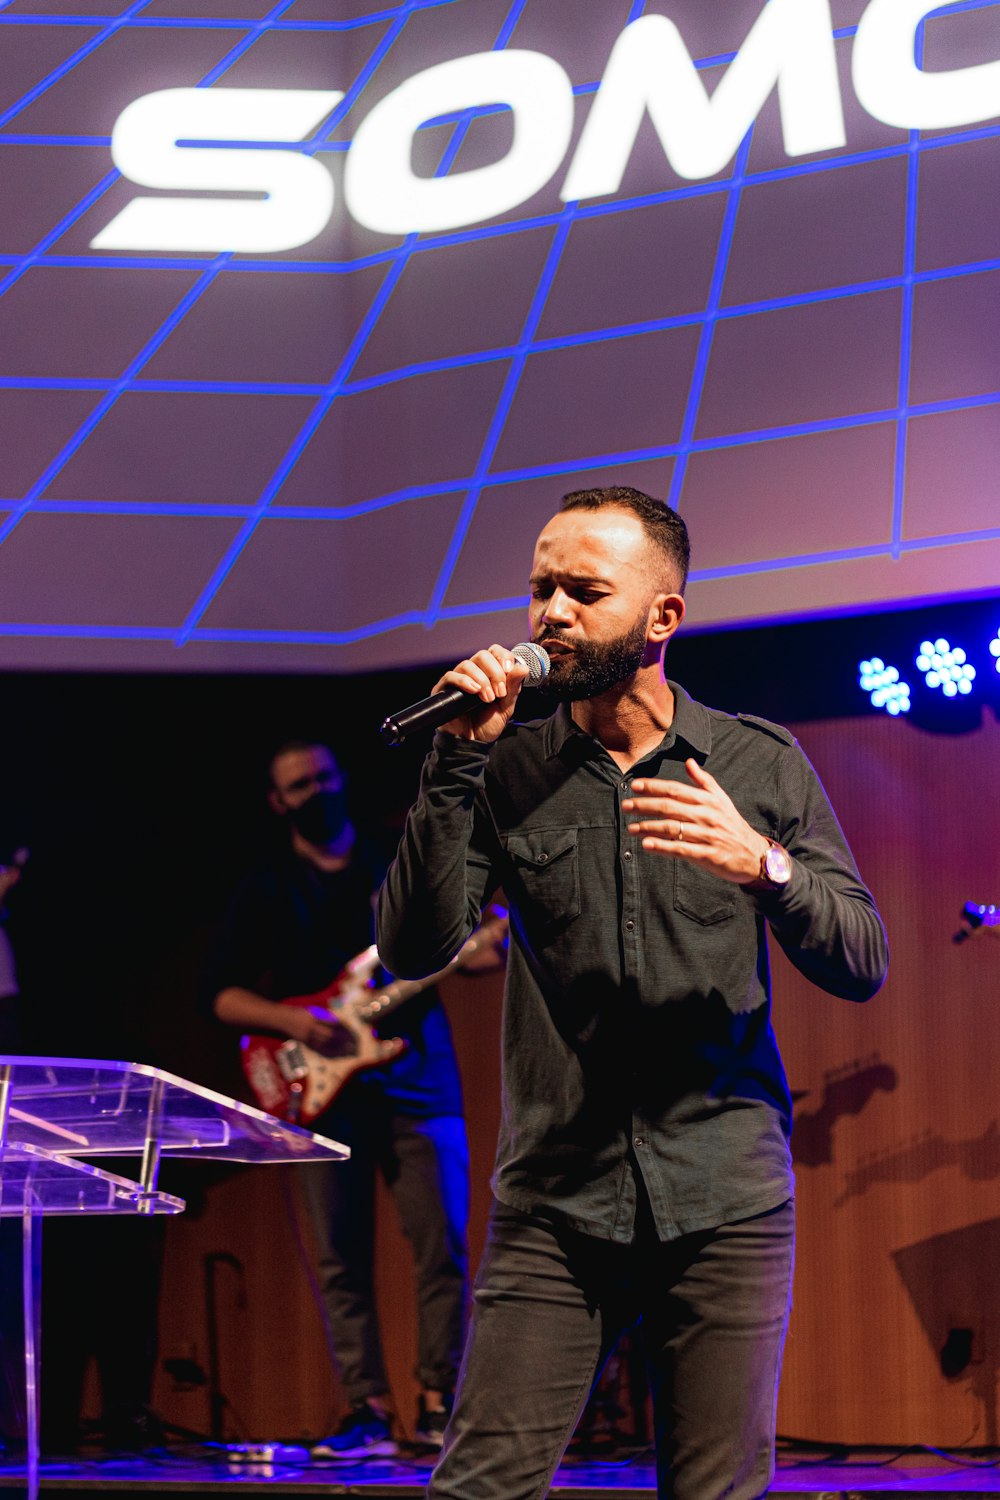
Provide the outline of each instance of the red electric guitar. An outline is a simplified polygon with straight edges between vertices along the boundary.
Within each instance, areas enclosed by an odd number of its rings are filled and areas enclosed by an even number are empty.
[[[378,1021],[483,950],[498,945],[507,928],[507,915],[491,912],[446,968],[421,980],[395,980],[381,989],[372,988],[372,977],[380,962],[374,944],[351,960],[328,987],[313,994],[287,998],[281,1004],[311,1009],[319,1020],[338,1022],[328,1050],[321,1052],[295,1040],[269,1035],[244,1035],[240,1041],[243,1072],[260,1107],[287,1122],[309,1127],[331,1104],[354,1074],[392,1061],[404,1051],[407,1043],[399,1038],[380,1039],[374,1028]]]

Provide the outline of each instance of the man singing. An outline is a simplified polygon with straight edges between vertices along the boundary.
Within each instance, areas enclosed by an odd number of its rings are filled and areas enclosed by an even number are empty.
[[[512,913],[503,1041],[503,1115],[494,1178],[495,1201],[456,1404],[429,1494],[454,1500],[527,1500],[544,1495],[601,1365],[623,1329],[640,1317],[653,1394],[659,1495],[681,1500],[760,1497],[772,1478],[776,1397],[794,1257],[789,1094],[771,1025],[766,928],[805,976],[832,995],[863,1002],[880,988],[888,964],[884,929],[817,777],[789,732],[764,720],[707,709],[662,675],[663,650],[682,620],[689,550],[685,523],[667,506],[629,487],[573,492],[538,537],[531,579],[530,634],[552,659],[547,688],[558,702],[550,717],[524,724],[512,720],[526,669],[498,644],[463,661],[437,684],[477,695],[483,706],[443,726],[425,763],[421,792],[379,899],[378,948],[393,972],[414,977],[441,967],[466,939],[494,890],[502,886]]]

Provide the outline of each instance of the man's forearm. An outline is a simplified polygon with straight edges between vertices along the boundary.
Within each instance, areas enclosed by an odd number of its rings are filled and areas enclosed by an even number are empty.
[[[774,932],[794,965],[810,980],[829,993],[855,1001],[866,1001],[878,991],[885,977],[888,955],[884,926],[865,888],[840,889],[800,864],[791,889],[779,894],[763,894],[757,898],[758,909],[768,918]]]
[[[291,1008],[270,1000],[250,990],[234,986],[225,988],[216,995],[213,1005],[214,1014],[222,1022],[229,1025],[259,1031],[273,1032],[282,1035],[290,1035]]]
[[[475,799],[481,787],[489,750],[439,734],[424,767],[419,798],[409,814],[399,850],[379,894],[377,910],[377,943],[382,960],[397,977],[419,978],[446,967],[477,924],[486,881],[486,861],[479,859],[474,871],[469,866],[477,858],[471,849]]]
[[[793,879],[782,891],[755,898],[793,964],[814,983],[834,995],[861,1002],[875,994],[885,978],[888,956],[885,930],[872,897],[862,881],[828,798],[811,766],[797,747],[786,759],[783,778],[784,800],[793,818],[789,825],[779,829],[779,838],[793,856]]]

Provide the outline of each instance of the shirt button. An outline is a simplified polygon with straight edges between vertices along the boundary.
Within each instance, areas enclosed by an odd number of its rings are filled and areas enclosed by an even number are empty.
[[[635,922],[630,919],[625,922],[625,929],[630,932],[634,930],[635,926]]]
[[[622,781],[620,784],[620,790],[627,793],[630,789],[630,783],[627,781]]]
[[[538,856],[537,862],[540,864],[546,863],[548,859],[547,853],[541,852]]]
[[[632,858],[632,850],[626,850],[623,854],[623,859],[626,861],[630,861]]]
[[[645,1145],[645,1138],[641,1136],[635,1136],[633,1142],[634,1146],[641,1147]]]

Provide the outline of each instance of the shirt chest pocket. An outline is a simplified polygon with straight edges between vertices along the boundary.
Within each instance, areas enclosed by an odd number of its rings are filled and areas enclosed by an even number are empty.
[[[562,828],[536,830],[507,834],[506,846],[523,902],[523,912],[527,925],[542,935],[552,934],[566,926],[580,914],[581,908],[578,830]]]
[[[737,908],[738,889],[735,885],[678,858],[674,863],[674,909],[703,926],[713,925],[734,916]]]

